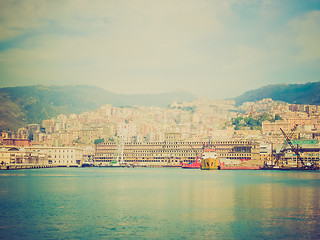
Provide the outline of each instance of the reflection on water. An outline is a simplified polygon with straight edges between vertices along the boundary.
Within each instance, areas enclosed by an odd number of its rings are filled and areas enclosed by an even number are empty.
[[[0,229],[0,238],[9,239],[32,239],[36,236],[41,239],[218,239],[252,239],[256,238],[269,239],[290,239],[294,238],[311,239],[320,238],[318,223],[320,219],[319,204],[320,177],[319,172],[244,171],[208,171],[177,169],[150,169],[146,168],[124,169],[106,168],[66,169],[34,169],[0,173],[0,204],[1,208]]]

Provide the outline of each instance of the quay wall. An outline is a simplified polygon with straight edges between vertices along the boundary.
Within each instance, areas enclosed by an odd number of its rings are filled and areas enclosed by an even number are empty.
[[[78,165],[62,165],[44,164],[3,164],[5,165],[0,165],[0,170],[11,170],[28,169],[46,168],[64,167],[78,167]]]

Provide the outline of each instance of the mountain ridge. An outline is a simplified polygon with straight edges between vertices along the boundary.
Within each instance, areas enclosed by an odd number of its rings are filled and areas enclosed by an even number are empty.
[[[257,89],[247,91],[234,99],[236,101],[236,105],[238,106],[245,102],[252,102],[261,100],[266,98],[270,98],[276,101],[281,101],[293,104],[301,104],[320,105],[320,82],[309,82],[304,84],[277,84],[264,86]]]
[[[110,104],[114,106],[130,106],[137,105],[166,107],[174,101],[180,102],[185,101],[191,102],[196,99],[192,94],[184,92],[170,92],[154,94],[133,94],[129,95],[113,93],[98,87],[87,85],[69,85],[65,86],[45,85],[37,85],[33,86],[24,86],[0,88],[0,131],[5,130],[9,130],[16,131],[17,129],[30,123],[41,123],[42,120],[56,117],[60,114],[70,115],[71,113],[78,114],[92,111],[106,104]],[[265,86],[254,90],[250,90],[235,98],[236,105],[238,106],[245,102],[253,102],[261,100],[265,98],[271,98],[276,101],[282,101],[294,104],[301,104],[320,105],[320,82],[310,82],[305,84],[278,84]]]
[[[106,104],[110,104],[114,106],[130,106],[134,105],[157,106],[164,107],[170,104],[174,101],[192,101],[196,99],[192,94],[183,92],[171,92],[155,94],[134,94],[130,95],[120,94],[116,94],[98,87],[87,85],[69,85],[65,86],[45,85],[37,85],[33,86],[24,86],[0,88],[0,98],[1,102],[0,109],[0,130],[16,130],[20,127],[24,126],[29,123],[41,123],[42,120],[58,116],[60,114],[68,115],[73,113],[78,114],[85,112],[92,111]]]

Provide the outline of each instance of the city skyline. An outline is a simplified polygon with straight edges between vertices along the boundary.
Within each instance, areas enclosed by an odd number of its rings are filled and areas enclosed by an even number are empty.
[[[231,1],[164,1],[158,2],[140,1],[67,1],[62,3],[49,1],[8,1],[0,3],[0,27],[2,34],[0,38],[0,87],[46,84],[62,85],[67,84],[85,84],[97,86],[112,92],[125,94],[156,93],[175,91],[183,91],[192,93],[197,97],[206,97],[217,99],[235,97],[249,90],[272,84],[293,84],[319,81],[320,37],[320,1],[316,0],[302,1]]]

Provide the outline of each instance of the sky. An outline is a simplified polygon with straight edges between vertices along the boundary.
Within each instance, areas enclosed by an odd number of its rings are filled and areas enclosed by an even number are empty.
[[[207,97],[213,99],[221,99],[235,97],[249,90],[272,84],[294,84],[320,81],[320,0],[157,0],[54,0],[7,0],[0,2],[0,87],[35,85],[75,85],[79,84],[94,85],[115,93],[130,94],[184,91],[199,97]]]

